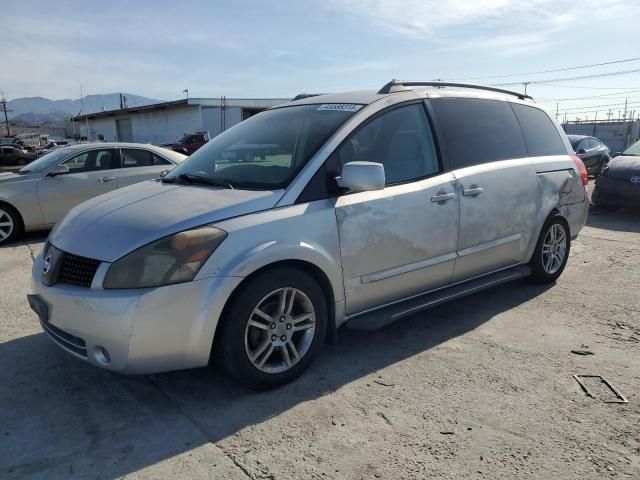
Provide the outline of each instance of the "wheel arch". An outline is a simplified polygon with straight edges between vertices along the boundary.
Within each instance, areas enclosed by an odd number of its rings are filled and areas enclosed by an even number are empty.
[[[4,206],[7,207],[12,210],[18,215],[18,219],[20,223],[19,227],[24,233],[25,226],[24,219],[22,214],[19,209],[10,203],[0,198],[0,207]]]
[[[336,301],[332,284],[328,276],[324,270],[317,265],[306,260],[296,259],[286,259],[276,261],[262,266],[254,270],[239,283],[227,299],[221,313],[219,322],[214,333],[213,344],[213,353],[218,349],[215,346],[216,341],[220,338],[219,332],[229,309],[236,297],[245,285],[254,278],[269,271],[277,268],[286,267],[297,269],[311,276],[318,284],[323,291],[327,307],[328,317],[328,321],[327,330],[325,338],[325,343],[335,344],[337,340],[336,317]]]
[[[533,256],[537,243],[544,227],[544,226],[551,217],[556,215],[560,215],[567,220],[565,216],[561,211],[559,205],[554,205],[549,211],[546,215],[540,215],[536,224],[535,228],[534,233],[531,237],[525,263],[529,262]]]

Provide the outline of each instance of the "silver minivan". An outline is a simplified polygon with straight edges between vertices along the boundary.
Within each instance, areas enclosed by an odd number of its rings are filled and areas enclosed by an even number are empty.
[[[559,125],[527,95],[486,87],[461,84],[392,81],[379,90],[304,97],[260,113],[219,135],[161,179],[144,182],[90,200],[73,209],[54,229],[32,269],[33,293],[27,297],[45,332],[64,350],[94,365],[125,373],[147,373],[204,366],[212,360],[235,379],[254,388],[268,388],[291,381],[307,368],[326,341],[335,341],[337,328],[348,322],[363,328],[374,328],[438,304],[522,277],[541,283],[554,282],[566,266],[571,243],[583,226],[588,212],[586,171]]]

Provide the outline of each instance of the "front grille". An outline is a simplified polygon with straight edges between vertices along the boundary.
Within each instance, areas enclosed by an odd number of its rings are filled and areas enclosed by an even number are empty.
[[[96,272],[101,262],[98,260],[82,257],[67,253],[63,253],[63,257],[58,276],[58,282],[83,287],[90,287]]]

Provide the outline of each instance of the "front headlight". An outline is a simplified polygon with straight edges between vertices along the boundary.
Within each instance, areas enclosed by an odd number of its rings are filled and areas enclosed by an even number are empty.
[[[227,236],[227,232],[211,226],[206,226],[181,232],[158,240],[136,250],[113,263],[108,271],[103,284],[104,289],[125,289],[155,287],[191,281],[204,263]]]

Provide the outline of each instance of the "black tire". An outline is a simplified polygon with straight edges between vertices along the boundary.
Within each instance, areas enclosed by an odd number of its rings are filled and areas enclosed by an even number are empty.
[[[312,277],[301,270],[289,267],[279,267],[273,270],[266,271],[247,281],[233,297],[226,308],[214,342],[214,360],[217,367],[221,368],[224,373],[243,385],[256,390],[270,389],[290,382],[300,376],[309,366],[323,347],[328,321],[328,311],[326,297],[322,289]],[[245,344],[249,321],[255,308],[261,305],[262,301],[272,293],[283,288],[294,288],[303,293],[313,306],[315,321],[315,326],[312,339],[305,354],[300,356],[300,360],[283,372],[268,373],[259,369],[251,360]],[[273,350],[273,355],[280,356],[284,363],[284,356],[282,350]],[[279,348],[286,350],[289,357],[289,351],[286,346]],[[274,332],[265,332],[266,337]],[[264,338],[264,342],[268,343],[269,338]]]
[[[12,206],[0,202],[0,223],[6,223],[6,218],[9,218],[13,225],[9,234],[6,238],[1,238],[5,235],[0,235],[0,245],[6,244],[19,238],[23,235],[24,229],[22,220],[18,212]],[[8,227],[0,227],[5,234],[9,230]]]
[[[569,226],[565,219],[560,214],[554,214],[545,223],[542,229],[532,257],[528,265],[532,272],[528,278],[532,283],[541,284],[546,284],[555,282],[562,273],[565,267],[570,254],[571,240]],[[565,253],[559,268],[551,273],[545,269],[543,255],[543,248],[545,239],[550,230],[556,225],[562,226],[566,240],[566,248]]]

